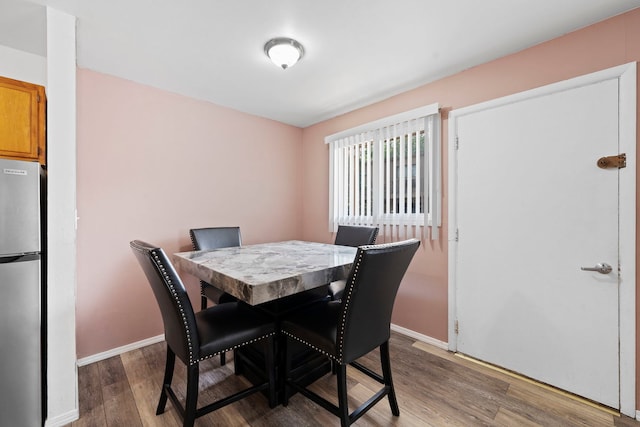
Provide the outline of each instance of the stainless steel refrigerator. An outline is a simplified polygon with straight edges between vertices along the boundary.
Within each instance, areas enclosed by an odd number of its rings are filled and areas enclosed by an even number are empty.
[[[43,425],[43,365],[43,343],[42,306],[43,286],[42,227],[44,199],[42,195],[44,184],[44,175],[40,163],[0,159],[0,427],[33,427]]]

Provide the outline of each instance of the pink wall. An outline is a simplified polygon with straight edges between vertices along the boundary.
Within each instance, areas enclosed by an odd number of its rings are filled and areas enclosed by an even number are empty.
[[[168,253],[189,249],[188,229],[196,226],[219,225],[241,225],[245,243],[301,238],[308,240],[331,242],[333,237],[328,231],[328,149],[324,144],[324,136],[370,121],[438,101],[444,109],[443,140],[447,144],[447,111],[640,59],[640,8],[557,39],[477,67],[302,130],[86,70],[78,70],[78,285],[77,318],[78,357],[88,356],[163,333],[160,318],[147,285],[127,246],[130,239],[142,238],[165,247]],[[395,324],[447,342],[447,161],[445,148],[443,178],[444,223],[442,237],[437,243],[424,242],[400,288],[393,319]],[[187,277],[187,285],[196,302],[197,281]]]
[[[304,172],[303,195],[303,220],[304,238],[308,240],[331,241],[328,232],[328,148],[324,143],[325,136],[390,115],[436,102],[443,106],[443,140],[445,144],[443,163],[443,187],[444,219],[442,238],[435,244],[424,244],[417,254],[399,291],[393,317],[393,323],[443,341],[448,341],[447,332],[447,202],[447,112],[459,108],[626,63],[640,60],[640,8],[630,12],[548,42],[420,87],[372,105],[304,129],[303,136],[303,168]]]
[[[142,239],[161,246],[169,253],[191,249],[188,232],[191,227],[240,225],[245,244],[301,238],[301,129],[90,71],[80,69],[78,73],[78,146],[77,195],[78,217],[77,350],[79,359],[163,333],[160,316],[148,285],[128,246],[130,240]],[[192,277],[185,277],[193,301],[197,301],[198,285]]]

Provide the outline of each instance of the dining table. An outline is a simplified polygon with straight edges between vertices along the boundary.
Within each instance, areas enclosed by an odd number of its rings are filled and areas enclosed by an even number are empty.
[[[291,311],[303,309],[307,305],[328,297],[328,284],[332,282],[347,279],[358,249],[353,247],[295,240],[286,241],[207,250],[175,253],[173,257],[174,265],[183,273],[188,273],[235,297],[240,301],[269,314],[276,320],[276,324]],[[292,371],[308,384],[331,371],[331,364],[327,358],[299,342],[292,342],[290,348]],[[242,375],[255,384],[262,382],[266,379],[266,372],[261,368],[264,364],[264,350],[258,342],[234,350],[234,370],[237,375]],[[284,392],[284,381],[282,377],[284,370],[285,356],[283,348],[284,338],[280,337],[276,340],[275,369],[278,384],[276,388],[277,402],[282,403]]]
[[[212,250],[194,251],[175,253],[173,258],[174,264],[183,272],[188,273],[208,283],[250,305],[258,305],[315,289],[334,281],[346,279],[356,254],[357,248],[347,246],[295,240],[224,248]]]

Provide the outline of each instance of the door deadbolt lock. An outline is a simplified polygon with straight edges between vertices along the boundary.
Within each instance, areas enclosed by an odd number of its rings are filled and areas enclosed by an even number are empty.
[[[613,270],[611,265],[610,265],[606,263],[599,263],[594,267],[581,267],[582,272],[583,271],[594,271],[603,274],[608,274]]]

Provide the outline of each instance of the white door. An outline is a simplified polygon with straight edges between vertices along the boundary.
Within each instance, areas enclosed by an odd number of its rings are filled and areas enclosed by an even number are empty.
[[[619,232],[636,232],[620,229],[619,178],[625,169],[602,169],[597,166],[598,158],[620,154],[620,79],[611,78],[586,84],[566,85],[551,91],[534,91],[528,96],[516,96],[466,114],[451,114],[458,149],[453,151],[455,175],[453,208],[450,214],[458,237],[450,264],[452,269],[454,340],[458,351],[613,407],[620,408],[620,293],[621,289]],[[593,268],[603,265],[602,271],[583,271],[580,267]]]

